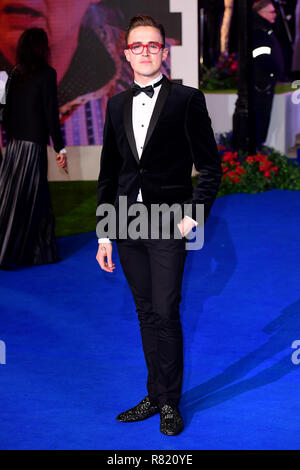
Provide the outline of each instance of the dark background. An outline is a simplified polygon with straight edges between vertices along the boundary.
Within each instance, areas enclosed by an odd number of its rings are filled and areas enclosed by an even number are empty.
[[[181,40],[181,13],[169,13],[169,0],[160,0],[160,2],[152,2],[148,0],[109,0],[109,5],[113,7],[118,7],[122,14],[122,29],[126,30],[129,22],[132,17],[138,14],[147,14],[154,17],[159,22],[165,26],[167,37],[173,38]]]
[[[290,71],[292,56],[292,49],[289,43],[283,22],[278,14],[276,23],[273,26],[274,31],[280,42],[284,52],[286,71],[287,76],[290,76]],[[238,7],[238,0],[235,0],[233,15],[231,26],[229,44],[229,53],[235,53],[238,51],[238,17],[237,13]],[[293,38],[295,37],[295,11],[297,0],[286,0],[285,2],[284,9],[285,13],[292,16],[291,20],[288,22]],[[224,0],[199,0],[199,8],[203,7],[212,11],[217,15],[219,10],[223,10]],[[205,49],[204,61],[208,60],[207,59],[206,45],[205,43],[204,51]],[[207,43],[208,32],[206,27],[205,33],[206,44]],[[277,9],[276,1],[274,4]]]
[[[181,17],[180,13],[169,13],[169,0],[162,0],[158,3],[147,0],[109,0],[109,5],[120,9],[122,28],[125,30],[131,18],[137,14],[148,14],[152,16],[159,22],[164,24],[166,31],[167,37],[173,38],[181,40]],[[283,23],[280,16],[274,26],[274,30],[284,50],[285,63],[287,76],[289,76],[292,57],[292,49],[289,43]],[[238,0],[234,1],[234,8],[229,41],[229,52],[236,53],[238,49],[238,20],[237,18]],[[224,10],[224,0],[198,0],[199,8],[203,8],[212,12],[216,17]],[[285,15],[291,15],[292,19],[288,22],[293,38],[295,37],[295,20],[294,16],[297,0],[286,0],[284,7]],[[207,65],[207,46],[209,30],[205,26],[204,60]]]

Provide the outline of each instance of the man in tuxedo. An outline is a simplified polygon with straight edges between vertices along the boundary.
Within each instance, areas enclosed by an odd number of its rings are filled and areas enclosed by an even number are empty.
[[[96,258],[103,270],[113,274],[115,267],[112,258],[111,238],[115,238],[121,264],[133,295],[140,325],[144,353],[148,371],[147,389],[149,393],[139,404],[116,416],[119,422],[131,422],[145,419],[160,412],[160,431],[167,435],[175,435],[183,430],[183,422],[178,407],[180,399],[183,373],[183,344],[179,310],[182,280],[186,255],[186,240],[184,236],[201,220],[197,218],[197,205],[204,205],[204,219],[206,220],[217,193],[221,177],[220,159],[206,107],[204,96],[199,90],[170,82],[161,72],[162,61],[166,59],[168,51],[165,47],[165,34],[163,26],[156,23],[152,17],[142,15],[133,18],[127,30],[125,55],[134,72],[134,84],[130,89],[113,97],[108,101],[98,187],[97,231],[99,246]],[[175,235],[175,228],[168,239],[163,236],[160,224],[158,237],[142,236],[136,239],[115,234],[111,231],[108,238],[103,224],[104,216],[100,209],[106,204],[114,205],[118,212],[120,196],[127,197],[128,206],[138,203],[150,210],[156,204],[191,204],[190,216],[183,216],[179,224],[180,238]],[[197,186],[193,189],[191,175],[193,162],[200,174]],[[150,226],[153,221],[149,215]]]

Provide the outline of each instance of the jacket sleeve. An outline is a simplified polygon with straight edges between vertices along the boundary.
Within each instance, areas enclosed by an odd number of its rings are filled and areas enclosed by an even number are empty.
[[[192,205],[193,220],[197,220],[196,215],[196,204],[204,204],[204,220],[207,220],[209,213],[217,194],[220,185],[222,173],[221,164],[221,160],[214,136],[203,93],[199,90],[192,95],[188,104],[186,114],[186,133],[194,165],[196,169],[200,174],[198,178],[197,186],[194,188],[192,200],[186,202],[193,204]]]
[[[42,91],[43,107],[45,112],[47,123],[49,133],[53,141],[55,151],[58,153],[60,150],[64,148],[64,143],[61,132],[59,118],[59,112],[57,94],[57,76],[56,71],[52,68],[48,68],[45,77],[42,84]]]
[[[100,170],[98,180],[98,187],[97,191],[98,199],[97,207],[105,203],[113,205],[117,195],[119,174],[123,161],[118,149],[116,140],[115,133],[111,119],[109,107],[109,102],[108,102],[105,121],[103,139],[103,144],[100,163]],[[96,220],[97,224],[103,217],[97,216]]]

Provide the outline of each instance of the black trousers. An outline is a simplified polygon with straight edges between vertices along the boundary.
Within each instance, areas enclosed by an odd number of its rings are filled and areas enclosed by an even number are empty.
[[[183,341],[179,310],[182,280],[186,255],[185,245],[186,239],[174,239],[164,240],[141,239],[135,240],[130,239],[117,241],[117,245],[120,261],[133,295],[138,316],[144,353],[148,372],[147,386],[149,398],[160,407],[167,403],[177,407],[180,399],[183,373]]]

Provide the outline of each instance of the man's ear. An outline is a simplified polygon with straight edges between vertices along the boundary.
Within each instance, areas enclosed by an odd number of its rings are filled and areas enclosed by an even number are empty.
[[[169,51],[168,48],[164,48],[162,56],[162,60],[165,61],[167,59]]]
[[[130,52],[127,48],[126,50],[125,48],[124,53],[127,61],[130,62]]]

